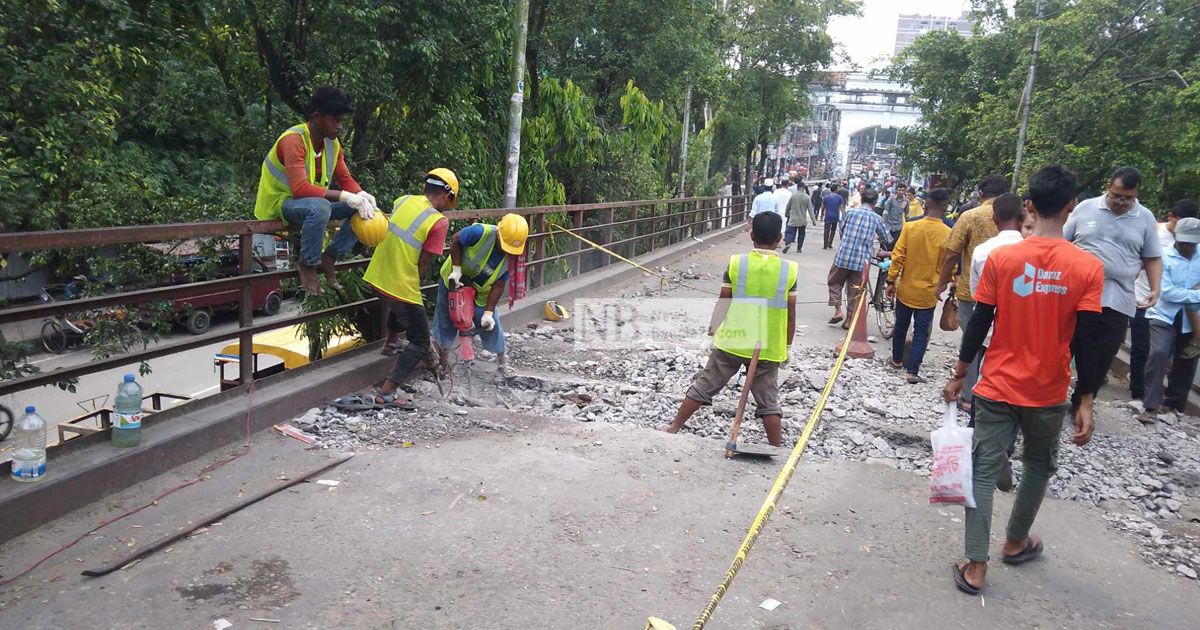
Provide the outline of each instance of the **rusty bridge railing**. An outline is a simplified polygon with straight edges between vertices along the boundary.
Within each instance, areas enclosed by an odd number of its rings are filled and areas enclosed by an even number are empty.
[[[295,269],[253,273],[252,235],[281,233],[288,229],[281,221],[237,221],[133,226],[0,234],[0,254],[36,252],[76,248],[155,243],[214,237],[237,237],[240,276],[138,290],[93,297],[0,309],[0,324],[43,318],[60,317],[70,313],[116,306],[128,306],[210,292],[238,290],[239,327],[232,331],[210,332],[184,339],[172,340],[131,352],[67,368],[35,374],[0,384],[0,396],[236,338],[240,340],[239,380],[243,386],[253,380],[252,338],[254,334],[347,313],[378,301],[373,298],[263,323],[253,323],[252,284],[295,277]],[[515,211],[527,217],[531,226],[527,264],[529,288],[534,289],[611,264],[611,258],[551,229],[552,221],[631,258],[704,233],[738,224],[745,219],[752,197],[735,196],[632,201],[625,202],[520,208]],[[510,209],[455,210],[444,214],[456,223],[499,218]],[[370,258],[359,258],[337,264],[339,270],[366,266]]]

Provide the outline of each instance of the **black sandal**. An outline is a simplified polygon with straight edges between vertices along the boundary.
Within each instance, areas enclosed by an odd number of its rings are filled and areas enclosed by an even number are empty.
[[[1002,555],[1002,562],[1006,564],[1015,565],[1023,564],[1040,556],[1043,550],[1043,545],[1041,539],[1037,540],[1036,545],[1033,541],[1032,537],[1029,537],[1025,549],[1018,553],[1013,555]]]
[[[951,565],[954,575],[955,584],[958,590],[970,595],[978,595],[982,589],[982,586],[976,587],[970,584],[965,577],[965,570],[969,562],[960,566],[956,563]]]
[[[828,322],[831,325],[837,324],[843,320],[843,316],[836,316],[831,318]]]

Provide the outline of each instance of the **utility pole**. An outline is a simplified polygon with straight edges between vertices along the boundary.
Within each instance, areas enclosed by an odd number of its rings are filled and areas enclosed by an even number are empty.
[[[516,0],[514,24],[512,91],[510,102],[506,165],[505,171],[503,207],[507,209],[516,207],[521,140],[522,117],[524,92],[524,76],[526,68],[526,48],[528,28],[529,0]]]
[[[683,127],[681,137],[679,190],[678,195],[681,199],[686,196],[685,188],[689,132],[690,130],[690,113],[692,101],[692,84],[689,79],[686,89],[683,116]]]
[[[1016,155],[1012,183],[1012,188],[1015,192],[1018,188],[1029,116],[1030,105],[1035,78],[1040,38],[1043,0],[1037,0],[1035,11],[1035,18],[1036,22],[1029,69],[1020,107],[1020,121]]]

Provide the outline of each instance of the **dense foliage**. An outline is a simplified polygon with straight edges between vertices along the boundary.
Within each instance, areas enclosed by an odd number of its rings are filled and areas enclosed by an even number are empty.
[[[356,103],[342,137],[353,176],[383,202],[412,191],[429,168],[446,165],[460,175],[462,210],[501,205],[514,7],[512,0],[208,0],[0,0],[0,76],[6,77],[0,107],[0,231],[19,231],[243,218],[251,215],[261,159],[281,131],[304,118],[308,96],[318,84],[336,84]],[[688,194],[713,194],[728,177],[747,178],[751,151],[776,136],[786,121],[803,114],[808,76],[830,59],[831,42],[824,30],[830,16],[855,10],[852,0],[595,0],[531,0],[519,206],[660,198],[678,195],[679,169],[688,168]],[[158,250],[133,247],[114,253],[82,250],[39,254],[34,264],[53,268],[58,281],[84,272],[93,279],[83,292],[112,292],[180,275],[178,261]],[[685,90],[693,85],[689,164],[679,164]],[[207,243],[201,249],[215,254],[223,245]],[[330,296],[309,308],[350,297]],[[162,313],[148,317],[160,332]]]
[[[1115,167],[1128,164],[1140,167],[1147,176],[1142,200],[1157,207],[1185,196],[1195,196],[1200,188],[1200,43],[1200,6],[1190,0],[1044,0],[1040,48],[1021,180],[1037,167],[1056,161],[1079,172],[1084,189],[1096,191]],[[923,122],[903,135],[901,152],[906,162],[922,171],[944,173],[953,181],[972,183],[985,173],[1013,173],[1018,131],[1018,108],[1026,80],[1035,25],[1035,0],[1018,0],[1011,11],[1002,0],[976,0],[974,9],[982,24],[973,38],[964,38],[953,32],[936,32],[919,38],[893,65],[891,74],[915,88],[914,101],[921,107]]]

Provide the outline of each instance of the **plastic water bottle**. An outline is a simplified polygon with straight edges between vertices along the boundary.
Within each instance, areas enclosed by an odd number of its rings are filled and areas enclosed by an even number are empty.
[[[112,444],[121,447],[134,447],[140,442],[141,428],[143,391],[141,386],[135,381],[134,374],[124,374],[123,382],[119,385],[116,397],[114,417],[111,432]]]
[[[45,474],[46,460],[46,423],[36,414],[34,406],[27,406],[24,414],[18,421],[13,431],[14,449],[11,464],[11,475],[14,480],[24,482],[33,482],[41,480]]]

